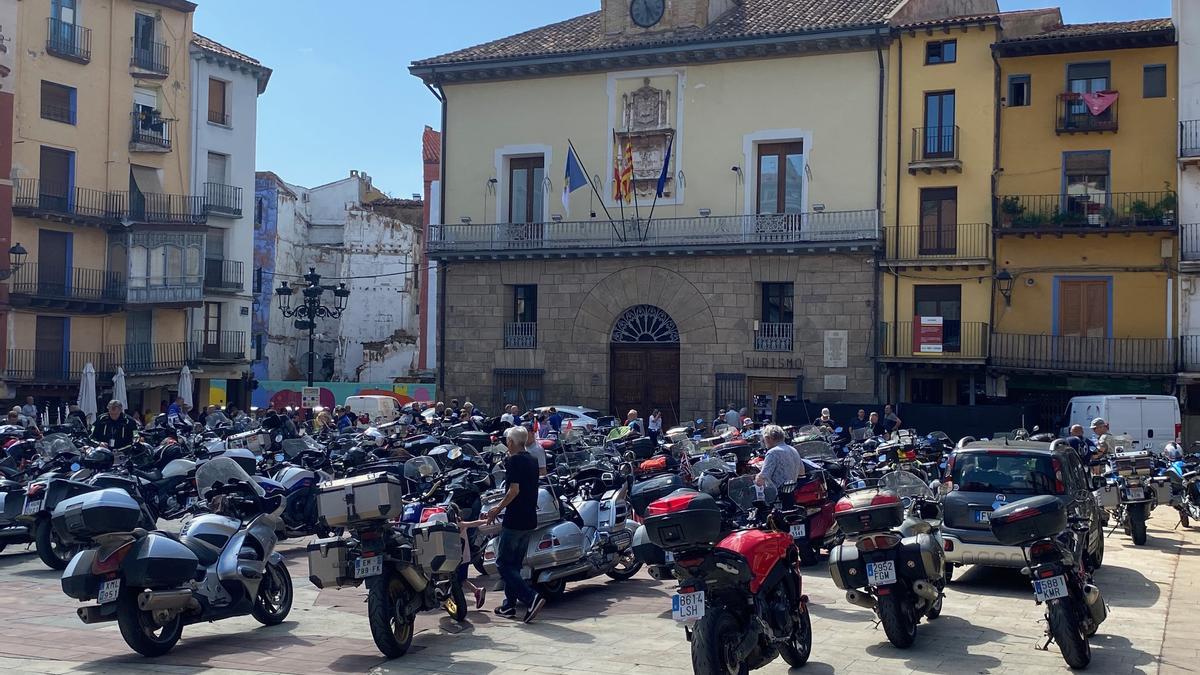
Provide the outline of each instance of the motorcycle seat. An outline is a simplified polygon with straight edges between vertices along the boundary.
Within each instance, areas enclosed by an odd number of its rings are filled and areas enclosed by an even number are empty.
[[[157,532],[176,541],[190,550],[197,558],[198,562],[201,567],[207,567],[215,563],[218,558],[218,554],[213,552],[202,544],[194,541],[189,538],[181,537],[177,533],[162,531]]]

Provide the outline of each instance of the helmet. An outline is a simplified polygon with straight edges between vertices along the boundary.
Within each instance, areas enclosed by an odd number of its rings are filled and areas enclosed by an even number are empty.
[[[386,438],[385,434],[374,427],[370,427],[361,435],[360,444],[364,447],[378,447],[382,446]]]
[[[95,448],[84,455],[80,460],[80,464],[85,467],[96,470],[100,470],[110,468],[114,462],[114,455],[112,451],[106,448]]]
[[[700,492],[705,493],[716,498],[720,498],[721,479],[716,476],[709,473],[705,473],[701,475],[698,485]]]
[[[1176,461],[1183,458],[1183,451],[1177,443],[1173,442],[1170,442],[1165,445],[1164,450],[1165,454],[1169,460]]]

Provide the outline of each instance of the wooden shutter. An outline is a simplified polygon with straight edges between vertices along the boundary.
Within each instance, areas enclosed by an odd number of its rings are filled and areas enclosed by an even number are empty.
[[[1107,337],[1108,311],[1108,303],[1107,282],[1097,281],[1099,282],[1086,282],[1084,289],[1085,316],[1083,326],[1084,334],[1088,337],[1102,338]]]
[[[220,124],[226,124],[225,114],[226,112],[226,83],[220,79],[209,78],[208,109],[209,121]]]
[[[1108,321],[1108,282],[1099,280],[1092,281],[1065,281],[1059,283],[1059,335],[1066,336],[1103,338],[1107,337]]]
[[[1083,289],[1080,282],[1061,282],[1059,288],[1059,334],[1065,336],[1081,336],[1083,332]]]

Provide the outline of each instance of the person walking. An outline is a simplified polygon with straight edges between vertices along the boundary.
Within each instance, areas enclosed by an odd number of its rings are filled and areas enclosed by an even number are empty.
[[[740,415],[737,408],[731,403],[728,407],[728,409],[724,416],[725,423],[735,428],[740,428]]]
[[[1095,446],[1090,462],[1106,461],[1115,451],[1115,440],[1111,434],[1109,424],[1102,418],[1097,417],[1091,421],[1091,429],[1096,438],[1094,442]],[[1104,466],[1091,466],[1091,470],[1094,475],[1102,475]]]
[[[888,432],[894,432],[900,429],[903,421],[897,416],[891,404],[885,404],[884,411],[884,421],[887,427]]]
[[[662,414],[660,410],[656,409],[652,413],[647,423],[648,435],[656,447],[662,428]]]
[[[767,449],[761,468],[755,479],[756,485],[763,487],[769,485],[777,489],[789,483],[794,484],[805,474],[804,464],[798,452],[785,442],[786,435],[780,426],[772,424],[763,429],[763,442]],[[780,494],[782,506],[789,509],[792,505],[791,495]]]
[[[487,524],[494,524],[503,509],[504,517],[497,547],[496,567],[504,583],[505,600],[495,611],[496,615],[515,619],[517,602],[523,603],[527,608],[523,618],[523,623],[530,623],[545,605],[545,598],[531,589],[521,575],[526,552],[537,524],[538,463],[526,450],[528,431],[522,427],[513,427],[506,433],[506,443],[509,455],[505,462],[507,490],[500,504],[487,511]]]

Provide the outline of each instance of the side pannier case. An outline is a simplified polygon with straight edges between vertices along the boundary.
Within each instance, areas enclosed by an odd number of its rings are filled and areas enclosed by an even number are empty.
[[[463,552],[463,542],[457,524],[442,522],[427,522],[413,527],[414,562],[433,573],[452,574],[462,562]]]
[[[400,515],[404,490],[402,480],[392,473],[378,472],[321,483],[318,505],[320,515],[329,527],[337,527],[365,521],[384,520]]]
[[[1020,545],[1041,539],[1054,537],[1066,529],[1068,524],[1068,517],[1065,505],[1056,497],[1049,495],[1043,495],[1024,499],[1006,505],[992,512],[989,518],[992,531],[1001,545]]]
[[[137,501],[123,490],[112,488],[83,494],[65,499],[57,504],[52,514],[52,525],[59,536],[66,541],[84,541],[101,534],[133,531],[138,525],[142,511]]]
[[[912,580],[938,580],[944,576],[945,564],[945,558],[942,546],[935,537],[929,534],[919,534],[914,536],[904,538],[899,549],[897,567],[900,576]]]
[[[347,586],[357,586],[362,580],[353,578],[353,570],[349,569],[349,540],[335,537],[315,540],[307,545],[307,550],[310,574],[308,579],[319,589]]]
[[[868,583],[865,564],[856,545],[851,542],[846,542],[830,550],[829,559],[829,569],[831,578],[839,589],[847,590],[866,586]]]
[[[852,492],[841,499],[835,506],[835,519],[840,529],[848,535],[855,535],[864,532],[875,532],[891,530],[899,526],[904,521],[904,512],[902,502],[895,492],[878,488],[869,488]]]
[[[689,489],[681,489],[664,498],[650,504],[643,522],[650,542],[667,551],[679,551],[708,545],[718,540],[721,534],[721,512],[718,504],[710,495]]]

